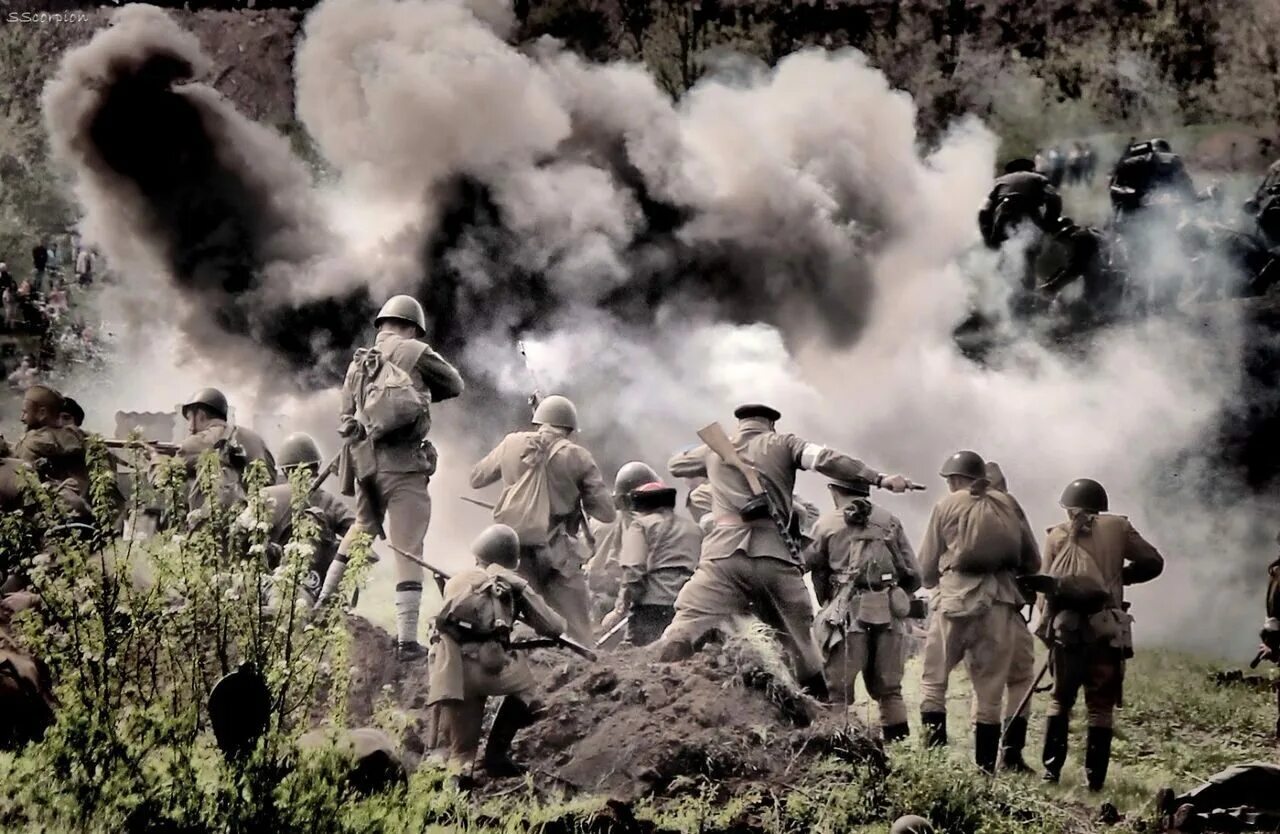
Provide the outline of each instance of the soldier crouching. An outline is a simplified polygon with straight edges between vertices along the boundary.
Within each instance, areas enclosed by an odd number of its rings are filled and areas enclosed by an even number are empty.
[[[510,759],[510,748],[517,732],[540,718],[540,709],[534,699],[534,679],[527,660],[510,646],[510,633],[517,621],[525,623],[543,636],[560,637],[566,628],[565,621],[544,602],[516,572],[521,545],[513,529],[500,524],[488,527],[471,546],[479,566],[458,573],[446,583],[443,592],[444,601],[430,649],[429,705],[433,713],[434,730],[430,745],[448,758],[449,764],[464,768],[474,762],[479,748],[486,701],[489,696],[504,696],[492,726],[481,764],[487,775],[500,778],[520,775],[525,770]]]

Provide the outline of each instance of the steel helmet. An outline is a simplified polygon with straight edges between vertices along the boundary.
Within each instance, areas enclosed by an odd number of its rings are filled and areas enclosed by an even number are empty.
[[[311,436],[305,433],[299,432],[290,435],[284,440],[277,458],[277,463],[280,469],[287,470],[298,466],[319,465],[321,461],[321,454],[317,444]]]
[[[1107,512],[1109,504],[1107,493],[1100,483],[1091,479],[1077,479],[1069,484],[1063,491],[1059,504],[1066,509],[1078,509],[1096,513]]]
[[[1158,152],[1171,153],[1171,146],[1168,140],[1163,138],[1153,138],[1149,141],[1153,149]]]
[[[203,406],[220,418],[226,420],[229,410],[228,401],[223,393],[215,388],[204,388],[193,394],[181,407],[181,413],[184,418],[188,416],[188,411],[195,406]]]
[[[947,459],[942,466],[939,473],[941,477],[962,476],[976,480],[986,478],[985,460],[975,452],[966,450],[957,452]]]
[[[397,295],[387,300],[375,318],[375,326],[379,325],[385,320],[397,320],[407,322],[417,327],[420,333],[425,334],[426,330],[426,323],[425,312],[421,304],[415,299],[408,295]]]
[[[578,430],[578,417],[575,405],[568,398],[558,395],[553,395],[545,398],[539,403],[533,414],[532,423],[539,425],[550,425],[573,430]]]
[[[496,564],[507,566],[515,564],[518,558],[520,545],[517,533],[510,527],[504,524],[494,524],[484,529],[471,545],[471,552],[480,561],[486,564]]]
[[[625,464],[618,470],[615,479],[614,493],[615,497],[621,497],[629,495],[632,491],[643,485],[661,480],[653,468],[640,461],[632,461]]]
[[[930,823],[924,818],[917,815],[907,815],[899,818],[893,823],[890,830],[890,834],[933,834],[934,829]]]
[[[861,478],[849,480],[833,478],[828,485],[829,490],[847,495],[851,495],[857,497],[869,497],[871,493],[871,482]]]

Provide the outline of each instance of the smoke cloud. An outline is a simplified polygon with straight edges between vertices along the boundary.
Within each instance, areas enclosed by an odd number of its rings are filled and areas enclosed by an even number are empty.
[[[548,42],[512,47],[505,5],[421,0],[327,0],[309,15],[297,56],[298,114],[336,177],[315,185],[282,138],[252,123],[196,80],[202,63],[192,41],[155,9],[126,8],[111,28],[68,57],[46,97],[49,129],[60,158],[72,167],[93,237],[140,292],[179,302],[181,343],[216,368],[229,361],[294,393],[268,398],[274,408],[319,423],[337,382],[350,349],[367,337],[374,303],[396,290],[413,292],[429,309],[432,343],[465,370],[471,391],[434,411],[441,457],[428,555],[456,564],[485,516],[456,501],[475,457],[527,420],[523,399],[534,385],[577,399],[587,443],[607,472],[635,457],[660,467],[673,452],[696,442],[696,429],[749,399],[773,402],[786,429],[930,484],[925,495],[877,497],[918,536],[942,485],[930,476],[948,453],[970,447],[999,462],[1038,529],[1061,520],[1057,494],[1074,477],[1095,477],[1169,559],[1168,577],[1135,593],[1140,638],[1194,644],[1173,607],[1153,602],[1224,576],[1217,553],[1257,553],[1262,534],[1240,488],[1198,450],[1211,438],[1224,404],[1240,394],[1241,323],[1233,314],[1169,315],[1117,326],[1065,351],[1024,328],[1001,331],[1002,346],[978,365],[960,354],[952,334],[972,303],[972,273],[998,273],[997,257],[979,252],[974,214],[989,189],[997,138],[975,120],[962,119],[931,148],[916,132],[916,107],[858,52],[800,51],[771,69],[748,67],[706,78],[678,102],[670,100],[640,66],[589,64]],[[826,506],[820,479],[808,478],[801,491]],[[148,126],[135,147],[120,121]],[[528,344],[529,369],[514,346],[520,337]],[[1223,616],[1214,640],[1238,624]]]

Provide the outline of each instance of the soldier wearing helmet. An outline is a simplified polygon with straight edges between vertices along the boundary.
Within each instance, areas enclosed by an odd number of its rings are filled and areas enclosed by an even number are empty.
[[[934,506],[918,555],[924,588],[937,589],[924,649],[921,714],[927,745],[946,745],[946,695],[950,673],[964,659],[972,682],[976,764],[993,773],[999,752],[1002,699],[1016,645],[1018,628],[1026,628],[1018,609],[1025,603],[1014,577],[1037,572],[1041,558],[1026,517],[1018,502],[1006,493],[991,488],[984,459],[973,451],[961,451],[951,456],[939,470],[951,491]]]
[[[759,504],[746,478],[703,444],[670,459],[668,469],[675,478],[708,477],[712,502],[710,529],[704,538],[699,566],[676,600],[676,616],[662,637],[664,660],[679,660],[692,654],[695,645],[736,616],[753,614],[780,633],[796,678],[805,689],[819,698],[827,697],[822,658],[812,634],[813,611],[810,593],[803,581],[800,555],[781,534],[776,520],[741,512],[751,503]],[[811,469],[832,478],[865,479],[877,486],[902,493],[911,487],[903,476],[886,476],[850,456],[774,428],[782,414],[768,405],[753,403],[736,408],[737,432],[729,437],[740,458],[758,471],[778,521],[791,518],[797,472]]]
[[[997,249],[1014,234],[1018,226],[1028,222],[1047,232],[1052,231],[1061,212],[1062,199],[1048,177],[1036,171],[1034,161],[1017,158],[1006,165],[1003,174],[994,181],[991,192],[978,214],[979,229],[988,248]]]
[[[314,537],[309,543],[312,547],[312,556],[305,571],[298,579],[298,595],[309,604],[314,604],[320,592],[321,584],[334,557],[339,543],[355,522],[355,515],[352,509],[335,496],[321,488],[311,489],[321,467],[321,453],[314,439],[306,433],[293,433],[281,445],[277,462],[283,475],[282,482],[262,488],[261,493],[270,526],[268,538],[271,569],[279,568],[284,546],[293,539],[295,472],[302,471],[307,474],[297,484],[313,491],[307,495],[305,512],[315,522]],[[246,530],[255,522],[247,508],[238,521]],[[291,581],[285,573],[283,582],[288,585]]]
[[[615,608],[620,587],[622,571],[618,559],[621,550],[623,535],[631,522],[630,495],[633,490],[645,484],[658,480],[658,475],[651,467],[641,461],[632,461],[623,465],[615,475],[613,498],[617,514],[613,522],[603,523],[588,519],[595,545],[592,555],[586,566],[588,588],[593,598],[593,618],[602,618]]]
[[[217,388],[205,388],[196,392],[181,405],[181,414],[186,419],[190,435],[179,445],[178,458],[185,465],[188,487],[188,526],[198,524],[208,511],[207,503],[209,497],[199,485],[197,476],[200,460],[205,453],[212,451],[218,455],[221,467],[221,476],[214,499],[224,507],[230,507],[244,500],[245,479],[252,463],[259,460],[266,468],[267,483],[274,483],[277,477],[274,457],[261,437],[250,428],[227,423],[230,410],[226,396]]]
[[[510,747],[517,732],[541,717],[542,710],[535,700],[535,682],[528,661],[509,645],[510,632],[518,619],[543,636],[557,637],[565,633],[566,623],[517,572],[522,548],[515,531],[500,523],[486,528],[470,547],[478,566],[459,572],[444,585],[442,609],[436,619],[429,659],[429,744],[458,769],[469,768],[477,757],[487,697],[502,696],[480,764],[491,777],[516,777],[525,770],[510,759]]]
[[[343,494],[356,495],[356,521],[347,532],[324,578],[318,605],[333,597],[340,585],[356,535],[365,533],[386,538],[395,553],[396,579],[395,593],[397,654],[403,661],[421,658],[426,652],[417,640],[424,569],[415,561],[421,558],[431,515],[429,481],[437,466],[436,452],[427,437],[431,425],[429,405],[458,397],[465,388],[459,372],[425,342],[426,320],[422,305],[409,295],[396,295],[387,301],[375,318],[376,335],[373,347],[356,352],[344,382],[340,432],[346,440],[340,473]],[[375,402],[388,403],[398,394],[395,425],[370,435]],[[407,414],[403,394],[412,398]],[[402,385],[394,385],[391,377],[398,377]]]
[[[1049,529],[1045,544],[1043,573],[1062,582],[1070,578],[1073,587],[1088,587],[1097,591],[1087,602],[1084,594],[1055,593],[1041,600],[1041,623],[1038,633],[1051,646],[1054,684],[1048,709],[1043,756],[1046,781],[1058,782],[1068,748],[1070,712],[1082,688],[1085,694],[1088,724],[1084,762],[1086,778],[1090,791],[1103,788],[1110,760],[1114,708],[1120,704],[1125,659],[1132,656],[1131,621],[1124,598],[1124,586],[1149,581],[1161,575],[1164,560],[1124,516],[1108,514],[1109,502],[1104,486],[1092,479],[1078,479],[1065,488],[1060,503],[1067,513],[1067,521]]]
[[[583,568],[582,547],[578,538],[585,514],[607,524],[617,518],[614,500],[591,453],[571,439],[578,426],[577,409],[569,399],[555,394],[540,401],[532,417],[533,430],[512,432],[471,469],[470,484],[476,490],[501,481],[502,491],[495,506],[494,519],[515,529],[521,540],[520,575],[568,622],[568,635],[581,642],[590,641],[590,599]]]
[[[676,598],[697,567],[701,552],[702,532],[690,519],[675,513],[676,490],[656,480],[631,491],[629,503],[634,519],[624,533],[619,561],[622,573],[621,588],[616,606],[603,625],[607,629],[624,617],[629,617],[626,629],[628,642],[638,647],[655,642],[674,618]]]
[[[870,502],[871,484],[864,480],[834,479],[828,486],[835,506],[820,516],[805,554],[805,567],[812,572],[814,588],[821,608],[814,622],[814,635],[825,661],[824,676],[834,701],[848,709],[854,704],[856,679],[861,676],[870,695],[878,704],[884,742],[899,741],[910,734],[901,686],[906,658],[906,621],[910,613],[911,596],[920,586],[920,569],[901,523],[892,513]]]

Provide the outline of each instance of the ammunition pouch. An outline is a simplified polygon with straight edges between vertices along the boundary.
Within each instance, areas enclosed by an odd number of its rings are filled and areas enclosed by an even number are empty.
[[[858,593],[854,600],[856,607],[855,617],[858,624],[865,628],[873,630],[886,627],[893,622],[893,614],[890,602],[890,592],[886,590],[872,591],[868,590]]]
[[[739,516],[745,523],[772,519],[772,507],[767,494],[760,494],[752,497],[739,509]]]

